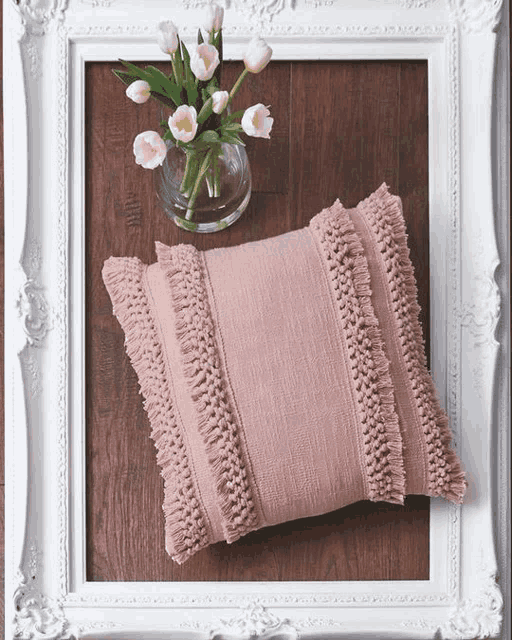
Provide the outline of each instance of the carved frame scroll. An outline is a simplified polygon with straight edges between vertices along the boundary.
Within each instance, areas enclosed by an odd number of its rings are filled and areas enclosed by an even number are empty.
[[[289,639],[309,636],[341,638],[510,638],[504,602],[510,603],[509,463],[510,440],[508,238],[509,114],[508,10],[495,0],[226,0],[225,56],[240,60],[248,35],[258,30],[272,45],[275,59],[427,59],[429,79],[429,187],[431,248],[432,368],[469,480],[468,498],[462,508],[432,499],[430,525],[431,571],[428,581],[240,583],[89,583],[85,577],[84,262],[84,77],[86,61],[124,58],[163,59],[153,40],[154,26],[164,10],[157,0],[6,0],[4,7],[4,41],[6,309],[5,313],[6,445],[6,638],[61,640],[71,638]],[[205,1],[175,0],[164,8],[180,26],[198,23]]]

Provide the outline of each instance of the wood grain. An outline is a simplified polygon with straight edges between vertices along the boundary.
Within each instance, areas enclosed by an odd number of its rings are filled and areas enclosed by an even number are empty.
[[[237,96],[235,110],[262,101],[270,105],[275,122],[271,141],[251,139],[247,145],[253,174],[253,193],[248,210],[233,227],[213,235],[194,235],[176,228],[157,206],[152,173],[134,164],[131,144],[137,132],[156,128],[161,114],[157,104],[135,105],[125,98],[123,86],[112,77],[108,63],[89,63],[86,72],[86,204],[87,512],[87,579],[99,581],[360,580],[416,580],[429,578],[429,501],[426,497],[410,496],[404,507],[363,501],[327,515],[257,531],[231,545],[220,543],[202,551],[180,567],[165,554],[162,508],[163,488],[135,375],[125,355],[121,328],[115,318],[100,274],[104,260],[110,256],[135,255],[145,262],[155,262],[154,240],[172,244],[187,242],[203,249],[265,238],[304,226],[313,215],[339,197],[346,206],[353,206],[386,181],[393,192],[402,195],[426,324],[428,316],[428,179],[427,62],[272,62],[263,74],[250,77]],[[240,63],[225,63],[225,83],[228,87],[241,70]]]

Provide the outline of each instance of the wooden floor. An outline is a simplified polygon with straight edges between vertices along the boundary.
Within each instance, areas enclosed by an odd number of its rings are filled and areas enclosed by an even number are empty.
[[[414,580],[429,578],[429,499],[411,496],[404,507],[362,502],[324,516],[261,530],[229,546],[222,542],[201,552],[180,567],[165,552],[162,508],[163,488],[135,375],[124,353],[122,332],[112,310],[100,273],[104,260],[110,256],[134,255],[149,263],[155,261],[154,241],[192,243],[199,249],[236,244],[279,234],[305,225],[313,215],[339,197],[346,206],[354,206],[386,180],[392,191],[402,196],[419,287],[425,333],[428,337],[428,181],[427,62],[320,62],[302,63],[274,62],[259,76],[251,76],[236,98],[235,110],[260,102],[270,105],[275,122],[270,141],[250,139],[247,148],[253,173],[253,194],[248,210],[232,228],[212,235],[194,235],[176,228],[157,206],[152,172],[135,165],[132,153],[133,138],[141,131],[157,128],[162,115],[157,104],[135,105],[124,96],[124,87],[111,75],[109,63],[90,63],[87,69],[86,102],[86,161],[87,449],[87,578],[94,581],[305,580]],[[242,68],[237,62],[225,67],[225,86],[230,86]]]

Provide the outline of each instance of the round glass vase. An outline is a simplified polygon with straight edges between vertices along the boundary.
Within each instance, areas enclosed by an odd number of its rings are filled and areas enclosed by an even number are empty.
[[[251,174],[247,153],[242,145],[223,143],[216,162],[216,195],[212,186],[213,178],[213,170],[208,170],[201,183],[193,208],[193,214],[189,213],[189,199],[180,190],[185,170],[187,157],[185,151],[172,143],[167,142],[168,151],[163,164],[154,171],[156,191],[162,208],[178,227],[197,233],[209,233],[221,230],[234,223],[242,214],[248,205],[251,194]]]

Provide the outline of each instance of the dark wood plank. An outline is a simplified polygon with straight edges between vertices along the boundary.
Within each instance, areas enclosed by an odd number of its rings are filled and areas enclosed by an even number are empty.
[[[338,196],[346,207],[352,207],[386,181],[395,193],[398,187],[399,121],[400,62],[368,62],[335,64],[326,61],[293,66],[292,130],[297,134],[292,137],[291,167],[293,208],[300,219],[330,205]]]
[[[163,488],[135,375],[124,353],[122,331],[112,315],[111,305],[100,275],[103,261],[111,255],[136,255],[146,262],[155,261],[154,241],[192,243],[200,249],[231,245],[275,235],[305,225],[314,214],[338,197],[350,207],[385,180],[396,193],[400,187],[402,147],[408,124],[401,124],[401,109],[417,119],[427,108],[426,99],[408,112],[401,97],[401,80],[424,87],[427,69],[423,63],[414,63],[404,72],[400,62],[380,63],[272,63],[261,76],[251,76],[237,97],[236,109],[262,101],[271,105],[275,123],[272,141],[251,140],[248,146],[255,188],[248,210],[234,226],[218,234],[196,236],[176,228],[157,207],[152,173],[135,165],[132,153],[133,137],[142,130],[155,129],[161,115],[157,104],[135,105],[125,98],[123,85],[112,80],[109,63],[94,63],[87,66],[86,117],[87,145],[87,262],[86,267],[87,289],[87,567],[89,580],[323,580],[428,579],[428,498],[411,496],[404,507],[363,502],[318,518],[293,522],[253,533],[232,545],[218,544],[198,554],[180,567],[165,554],[162,510]],[[425,188],[427,155],[426,140],[421,136],[415,162],[424,163],[417,173],[404,174],[410,191]],[[240,63],[226,63],[225,76],[227,86],[240,72]],[[419,249],[429,238],[417,236]],[[418,89],[408,85],[411,96]]]

